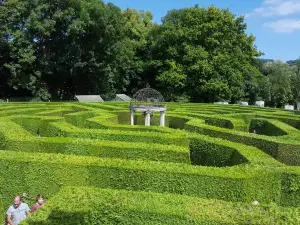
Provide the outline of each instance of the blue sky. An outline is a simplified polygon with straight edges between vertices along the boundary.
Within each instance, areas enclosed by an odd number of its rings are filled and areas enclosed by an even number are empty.
[[[217,7],[222,8],[229,8],[235,15],[246,15],[246,22],[248,25],[247,33],[253,33],[256,37],[256,44],[259,50],[265,53],[264,58],[280,59],[284,61],[297,59],[300,55],[300,0],[105,0],[105,2],[111,2],[123,9],[130,8],[134,8],[140,10],[150,10],[154,15],[154,21],[159,22],[161,18],[166,14],[168,10],[194,6],[195,4],[199,4],[199,7],[207,7],[212,4]]]

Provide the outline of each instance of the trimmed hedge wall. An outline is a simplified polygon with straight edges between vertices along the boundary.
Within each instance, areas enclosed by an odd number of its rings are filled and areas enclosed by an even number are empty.
[[[299,206],[300,198],[300,168],[298,167],[285,167],[287,168],[283,168],[283,171],[281,177],[282,180],[281,185],[282,190],[281,199],[281,204],[284,206]]]
[[[294,127],[299,130],[300,130],[300,121],[299,117],[294,117],[283,115],[262,114],[258,114],[260,115],[257,115],[257,117],[271,119],[275,119],[284,123],[288,124],[293,127]]]
[[[135,161],[115,159],[74,156],[56,154],[36,153],[29,153],[10,151],[0,151],[0,167],[3,168],[0,172],[0,176],[6,180],[6,184],[0,184],[0,194],[8,196],[12,196],[16,193],[26,192],[32,196],[38,192],[50,196],[54,194],[63,186],[91,186],[103,188],[107,188],[133,190],[141,190],[165,193],[174,193],[207,198],[222,199],[228,201],[239,201],[250,202],[256,199],[263,203],[274,202],[280,203],[280,174],[275,168],[267,169],[262,167],[256,166],[218,168],[212,167],[197,167],[185,164],[155,162],[149,161]],[[19,180],[10,174],[18,174]]]
[[[49,108],[32,108],[24,107],[20,108],[16,107],[18,108],[13,108],[9,110],[4,110],[0,111],[0,117],[4,117],[19,114],[17,115],[24,114],[32,114],[40,112],[43,110],[47,110]]]
[[[10,118],[12,121],[22,126],[25,130],[30,132],[32,135],[36,136],[40,135],[41,136],[47,136],[48,132],[49,123],[57,121],[63,121],[63,118],[59,117],[51,116],[46,117],[40,116],[28,116],[24,115],[26,116],[14,116]]]
[[[106,129],[89,129],[79,128],[68,123],[64,122],[54,122],[57,121],[63,121],[62,118],[56,117],[50,117],[26,116],[20,116],[12,118],[12,120],[22,126],[26,130],[36,136],[38,131],[42,137],[52,137],[57,136],[64,137],[85,138],[101,140],[116,141],[136,142],[153,143],[166,144],[171,145],[188,146],[188,141],[185,133],[181,132],[171,133],[173,134],[165,133],[161,133],[145,131],[146,132],[136,131],[108,130]]]
[[[80,155],[115,158],[138,159],[173,162],[190,163],[190,157],[189,148],[182,146],[155,144],[150,144],[137,142],[135,143],[125,142],[109,141],[69,138],[62,138],[58,137],[52,138],[35,137],[21,128],[21,127],[14,123],[2,119],[0,122],[0,143],[2,148],[16,151],[31,152],[41,152],[56,153]]]
[[[230,129],[241,131],[248,131],[248,126],[245,122],[245,121],[239,118],[229,118],[226,116],[225,118],[225,114],[223,117],[219,116],[215,116],[203,114],[196,113],[185,111],[176,111],[176,113],[174,112],[170,115],[178,115],[182,114],[186,115],[186,118],[191,118],[193,119],[198,118],[205,121],[205,124],[212,126],[215,126]]]
[[[235,142],[241,143],[259,148],[279,161],[288,165],[300,165],[300,142],[296,142],[292,143],[287,140],[285,141],[279,139],[278,136],[275,140],[271,137],[263,136],[255,134],[251,134],[222,128],[209,126],[204,124],[200,121],[196,120],[191,120],[186,124],[185,129],[189,131],[196,132],[213,137],[225,139],[230,141]],[[289,157],[285,157],[286,154]]]
[[[259,134],[270,136],[281,136],[289,134],[293,134],[291,133],[296,132],[298,133],[298,130],[290,126],[279,121],[267,119],[255,119],[251,120],[250,128],[250,132],[253,132],[255,129],[258,135]]]
[[[79,129],[63,122],[57,122],[53,123],[50,123],[47,129],[47,136],[59,136],[81,138],[85,138],[101,140],[117,141],[134,142],[155,143],[160,144],[175,145],[187,147],[188,145],[188,141],[187,136],[181,133],[177,134],[173,133],[171,134],[167,133],[163,133],[134,131],[110,130],[90,129]]]
[[[191,161],[193,165],[196,165],[209,166],[222,167],[238,165],[244,163],[249,161],[239,153],[235,148],[231,148],[226,146],[216,144],[201,140],[201,139],[194,138],[190,140]]]
[[[209,118],[211,119],[207,119],[206,118],[205,123],[208,125],[221,127],[229,129],[233,129],[233,123],[229,120],[217,118]]]
[[[300,223],[299,210],[295,209],[286,209],[275,205],[258,207],[252,206],[250,204],[236,203],[230,203],[221,201],[205,199],[176,195],[128,191],[105,189],[68,187],[62,189],[59,193],[49,200],[45,206],[39,209],[39,211],[21,224],[24,225],[50,225],[57,224],[72,225],[91,224],[95,225],[106,224],[168,224],[172,225],[176,224],[180,225],[185,224],[208,224],[212,225],[229,224],[293,224],[296,222]]]
[[[31,197],[40,192],[53,199],[48,200],[49,205],[30,218],[31,225],[44,224],[67,224],[66,218],[71,218],[72,224],[101,224],[106,223],[143,224],[256,224],[274,224],[280,221],[298,224],[300,216],[298,209],[276,207],[273,203],[286,207],[300,207],[300,167],[283,165],[300,165],[300,131],[295,128],[299,119],[293,113],[275,109],[234,106],[214,106],[207,104],[168,104],[167,121],[169,127],[157,127],[133,126],[121,124],[120,114],[129,121],[128,105],[109,103],[85,103],[45,104],[17,104],[5,107],[0,115],[0,196],[12,197],[18,193],[27,192]],[[284,135],[273,137],[247,133],[251,123],[264,120],[270,127],[262,132],[269,135]],[[67,208],[64,200],[74,195],[73,203]],[[248,204],[257,199],[262,204],[256,208]],[[2,201],[5,208],[12,202],[8,199]],[[70,213],[74,208],[79,208],[76,212]],[[273,118],[262,118],[270,114]],[[236,203],[222,202],[220,200],[231,201]],[[62,206],[54,208],[50,204]],[[66,185],[75,187],[65,189]],[[41,219],[48,215],[49,219]],[[285,123],[288,118],[291,122]]]
[[[86,120],[89,125],[90,126],[85,128],[92,128],[109,129],[129,131],[145,131],[143,132],[149,131],[153,131],[163,133],[174,133],[174,130],[170,128],[166,127],[162,127],[154,126],[147,127],[143,125],[137,125],[133,126],[129,125],[118,124],[118,118],[117,114],[111,114],[105,113],[100,116],[97,116]]]

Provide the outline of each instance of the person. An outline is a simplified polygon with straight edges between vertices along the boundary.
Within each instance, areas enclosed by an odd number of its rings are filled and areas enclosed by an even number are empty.
[[[11,205],[7,211],[6,216],[7,214],[7,221],[9,225],[17,225],[27,218],[26,217],[30,215],[30,210],[29,206],[21,201],[21,197],[20,196],[16,196],[14,200],[14,204],[12,206]]]
[[[4,225],[9,225],[7,218],[7,216],[6,214],[4,221]]]
[[[44,196],[40,194],[36,196],[36,201],[37,201],[34,205],[31,210],[31,213],[34,213],[37,209],[41,207],[45,204],[44,200]]]

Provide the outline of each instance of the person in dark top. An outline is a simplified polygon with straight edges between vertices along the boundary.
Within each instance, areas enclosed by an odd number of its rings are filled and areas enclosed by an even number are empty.
[[[43,195],[39,194],[38,196],[37,194],[36,201],[37,201],[33,206],[31,212],[32,213],[34,212],[45,204],[44,197]]]

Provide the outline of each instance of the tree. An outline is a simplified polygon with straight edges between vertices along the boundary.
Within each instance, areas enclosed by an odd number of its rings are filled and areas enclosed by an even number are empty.
[[[9,42],[11,39],[11,35],[9,31],[9,28],[14,25],[14,24],[16,20],[19,16],[19,11],[21,11],[23,6],[22,6],[21,2],[20,2],[16,0],[14,1],[0,1],[0,98],[7,97],[11,96],[10,95],[14,91],[8,84],[8,80],[9,82],[10,75],[9,70],[4,66],[8,63],[11,62],[12,58],[10,56]]]
[[[294,104],[295,102],[299,103],[300,101],[300,58],[295,61],[295,65],[294,68],[295,72],[291,79],[292,81],[292,88]]]
[[[151,84],[153,88],[155,85],[155,80],[151,79],[151,74],[152,72],[148,70],[150,61],[150,57],[149,36],[151,32],[155,25],[152,21],[153,17],[152,13],[148,11],[139,11],[132,9],[127,8],[123,13],[124,18],[125,17],[127,29],[127,39],[131,46],[133,50],[133,60],[124,68],[127,68],[125,72],[127,75],[128,80],[128,84],[126,92],[129,94],[133,94],[141,88],[145,88],[147,84]]]
[[[244,100],[249,102],[250,104],[254,104],[256,100],[266,99],[268,98],[267,91],[266,93],[267,87],[268,79],[259,72],[258,69],[246,70],[244,74],[245,74],[244,89]]]
[[[9,49],[11,60],[4,65],[12,75],[8,81],[10,86],[17,89],[22,88],[28,90],[34,96],[45,100],[50,98],[50,92],[53,98],[59,99],[69,99],[75,94],[104,94],[108,96],[112,95],[118,91],[124,91],[129,82],[128,70],[134,59],[134,47],[128,38],[128,29],[127,22],[121,10],[112,4],[105,4],[101,1],[95,0],[36,0],[32,1],[26,0],[6,0],[1,7],[10,15],[14,15],[12,19],[6,22],[6,33],[9,37]],[[14,4],[18,5],[17,13],[14,13],[15,8],[10,6]]]
[[[263,72],[267,77],[269,81],[270,96],[270,100],[268,103],[270,106],[281,107],[288,103],[292,103],[292,96],[291,81],[295,74],[295,70],[286,63],[284,63],[280,61],[277,61],[273,62],[269,62],[263,65]]]
[[[227,10],[221,10],[212,6],[207,9],[196,7],[169,11],[167,15],[163,18],[161,26],[156,27],[152,34],[151,42],[152,66],[156,68],[158,72],[156,80],[162,92],[167,91],[168,100],[175,100],[182,95],[188,95],[192,101],[203,102],[210,102],[222,100],[230,100],[234,102],[240,99],[244,96],[244,83],[246,76],[245,72],[248,70],[254,70],[253,62],[261,53],[257,51],[254,45],[255,38],[251,35],[249,36],[245,33],[246,27],[243,17],[237,17]]]

